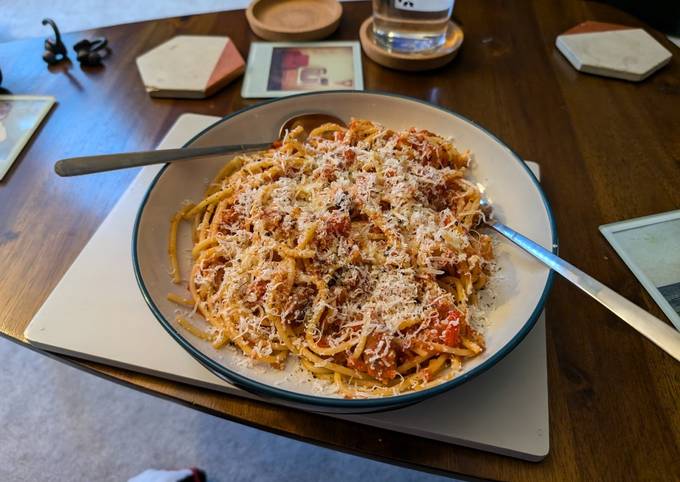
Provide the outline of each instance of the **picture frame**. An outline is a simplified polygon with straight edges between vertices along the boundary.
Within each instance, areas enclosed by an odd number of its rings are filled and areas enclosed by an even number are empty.
[[[599,226],[600,231],[607,240],[677,329],[680,330],[680,210],[668,212]]]
[[[51,96],[13,95],[0,95],[0,180],[2,180],[51,109],[55,102],[55,98]]]
[[[273,98],[308,92],[324,90],[363,90],[363,79],[360,43],[355,41],[328,41],[324,42],[252,42],[249,54],[241,95],[245,98]]]

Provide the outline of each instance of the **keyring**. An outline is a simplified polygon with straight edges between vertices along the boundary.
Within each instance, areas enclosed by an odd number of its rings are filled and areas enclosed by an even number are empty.
[[[107,57],[112,52],[108,46],[108,40],[104,37],[99,37],[92,40],[84,39],[76,43],[73,48],[77,55],[77,59],[83,66],[96,66],[101,64],[101,60]]]

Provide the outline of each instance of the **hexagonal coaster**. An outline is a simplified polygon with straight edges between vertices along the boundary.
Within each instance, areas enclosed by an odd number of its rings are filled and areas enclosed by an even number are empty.
[[[557,37],[556,46],[577,70],[588,73],[634,81],[641,81],[669,62],[672,54],[644,30],[620,25],[588,21],[580,24]]]
[[[143,54],[136,59],[137,66],[146,89],[152,97],[203,98],[208,97],[242,74],[245,69],[245,62],[229,37],[181,35],[173,38]]]

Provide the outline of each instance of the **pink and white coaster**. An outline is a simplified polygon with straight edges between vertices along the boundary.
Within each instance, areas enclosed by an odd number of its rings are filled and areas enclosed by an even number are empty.
[[[244,60],[232,41],[228,37],[214,36],[181,35],[172,38],[138,57],[136,61],[140,75],[147,91],[153,97],[198,98],[208,97],[241,75],[245,69]]]
[[[632,81],[641,81],[665,65],[670,61],[672,54],[643,29],[635,28],[613,24],[590,21],[586,21],[566,31],[556,38],[556,46],[575,68],[582,72],[611,77]]]

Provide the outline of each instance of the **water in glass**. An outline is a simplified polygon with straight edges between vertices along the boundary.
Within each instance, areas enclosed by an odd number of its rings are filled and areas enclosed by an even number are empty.
[[[398,52],[421,52],[435,49],[444,44],[448,23],[455,0],[373,0],[373,32],[377,43],[385,49]]]

